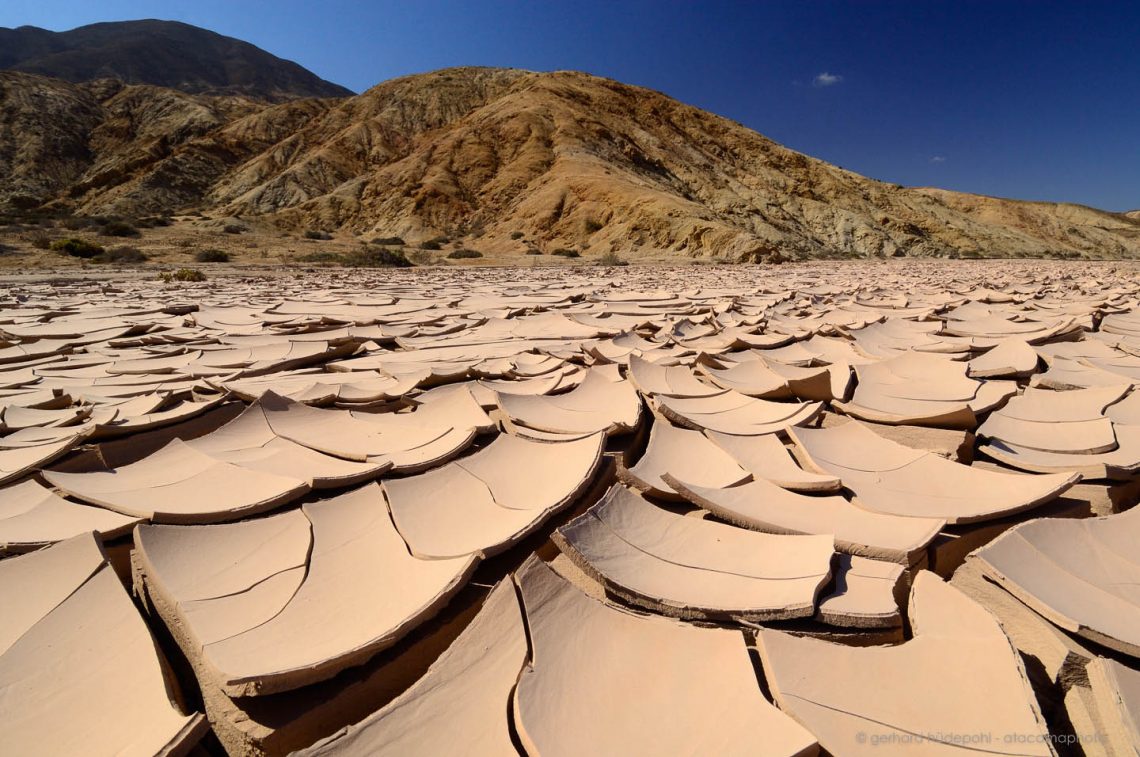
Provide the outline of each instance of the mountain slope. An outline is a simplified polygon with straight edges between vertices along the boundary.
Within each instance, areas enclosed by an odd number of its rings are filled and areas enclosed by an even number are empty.
[[[59,33],[34,27],[0,28],[0,68],[43,75],[78,83],[111,77],[130,84],[150,84],[197,94],[237,94],[276,101],[302,97],[351,97],[351,91],[321,79],[295,63],[281,59],[245,42],[179,22],[150,20],[94,24]]]
[[[402,237],[411,243],[444,235],[482,250],[522,255],[529,248],[578,247],[588,255],[614,251],[633,257],[693,257],[746,260],[835,256],[973,256],[1140,257],[1140,220],[1074,205],[1022,202],[880,183],[790,150],[742,126],[650,91],[579,73],[467,68],[447,70],[388,81],[354,98],[269,104],[244,98],[192,95],[156,88],[76,85],[19,74],[0,74],[0,127],[12,124],[10,135],[0,128],[0,171],[14,178],[0,195],[20,193],[67,205],[82,213],[154,214],[194,208],[294,228]],[[46,101],[58,127],[28,140]]]

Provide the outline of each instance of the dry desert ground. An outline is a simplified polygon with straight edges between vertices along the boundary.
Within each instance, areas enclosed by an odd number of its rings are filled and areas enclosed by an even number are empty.
[[[0,286],[0,751],[9,754],[370,754],[1126,755],[1140,749],[1140,444],[1140,271],[1129,263],[907,261],[729,266],[458,266],[391,269],[209,267],[205,282],[176,282],[102,266],[97,276],[9,268]]]

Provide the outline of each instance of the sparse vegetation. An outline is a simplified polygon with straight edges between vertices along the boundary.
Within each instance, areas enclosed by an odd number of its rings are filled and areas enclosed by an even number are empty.
[[[44,203],[40,198],[30,195],[18,194],[8,197],[8,204],[14,209],[24,211],[36,208]]]
[[[63,220],[61,225],[66,229],[73,231],[77,231],[97,225],[92,219],[81,216],[73,216]]]
[[[605,266],[625,266],[629,265],[628,261],[624,260],[615,251],[608,251],[599,258],[599,264]]]
[[[52,242],[51,237],[46,233],[41,231],[32,234],[29,240],[32,246],[37,249],[45,250],[50,249]]]
[[[136,237],[140,235],[139,230],[133,225],[124,221],[118,220],[108,220],[102,227],[99,233],[104,236],[123,237]]]
[[[525,254],[528,255],[543,255],[542,251],[536,248],[528,248]]]
[[[386,237],[373,239],[372,244],[380,246],[405,246],[405,242],[402,238],[393,236],[394,237]]]
[[[94,258],[94,261],[98,263],[115,264],[137,264],[147,262],[148,256],[136,247],[129,245],[121,245],[116,247],[108,249],[103,253]]]
[[[510,238],[513,240],[519,240],[525,236],[523,232],[519,231],[515,231],[510,234]]]
[[[202,282],[207,280],[206,276],[201,270],[183,267],[171,272],[164,272],[159,274],[159,278],[163,283],[186,282]]]
[[[344,261],[344,256],[340,254],[326,251],[318,251],[298,256],[296,259],[300,262],[306,263],[329,264],[338,264],[343,265]]]
[[[570,258],[580,258],[580,253],[576,250],[565,248],[557,248],[551,252],[551,255],[556,256]]]
[[[460,248],[449,253],[446,257],[449,259],[469,259],[482,258],[483,254],[476,250],[465,248]]]
[[[229,263],[231,258],[228,252],[218,249],[206,249],[198,252],[195,256],[196,262],[205,263]]]
[[[402,251],[383,249],[377,250],[363,250],[347,257],[346,265],[357,267],[409,267],[413,265]]]
[[[587,234],[592,234],[600,230],[604,227],[604,224],[594,219],[589,219],[585,221],[584,227]]]
[[[344,254],[328,252],[315,252],[300,256],[296,259],[300,262],[365,268],[384,267],[412,267],[413,263],[409,260],[403,251],[386,249],[372,249],[365,247],[358,251]]]
[[[227,224],[223,227],[223,231],[228,234],[233,234],[235,235],[244,233],[247,229],[243,226],[238,224]]]
[[[426,250],[437,251],[442,250],[442,244],[448,241],[446,238],[436,238],[427,240],[420,243],[420,249]]]
[[[84,259],[92,259],[104,253],[106,249],[100,245],[78,238],[66,238],[50,243],[51,250],[73,257]]]
[[[330,234],[326,232],[317,230],[306,230],[303,235],[306,240],[326,241],[332,238]]]

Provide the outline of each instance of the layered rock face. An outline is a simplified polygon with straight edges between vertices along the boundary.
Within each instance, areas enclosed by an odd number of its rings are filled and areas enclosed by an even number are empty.
[[[291,100],[275,104],[248,96],[199,94],[105,80],[76,84],[20,73],[0,73],[0,172],[11,178],[0,190],[0,201],[61,204],[78,213],[137,215],[197,210],[264,221],[277,227],[400,237],[412,245],[438,237],[470,238],[481,250],[523,256],[528,249],[575,248],[588,253],[618,252],[633,259],[706,258],[736,261],[848,257],[998,257],[1131,258],[1140,255],[1140,218],[1075,205],[1013,201],[932,189],[915,189],[874,181],[783,147],[744,126],[672,100],[663,94],[580,73],[463,68],[389,80],[356,97]]]

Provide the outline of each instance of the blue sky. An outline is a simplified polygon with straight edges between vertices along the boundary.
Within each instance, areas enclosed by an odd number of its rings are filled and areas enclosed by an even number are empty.
[[[1111,210],[1140,209],[1140,3],[965,0],[726,2],[603,2],[481,2],[477,0],[325,0],[146,2],[135,0],[4,0],[0,5],[0,26],[33,25],[60,31],[96,21],[141,18],[177,19],[243,39],[301,64],[325,78],[359,91],[391,77],[456,65],[508,66],[536,70],[576,69],[648,87],[738,121],[790,147],[880,180],[1019,198],[1077,202]]]

